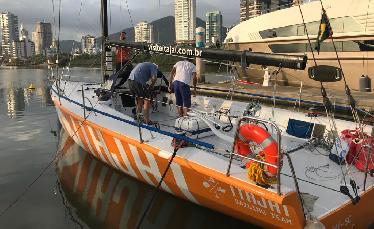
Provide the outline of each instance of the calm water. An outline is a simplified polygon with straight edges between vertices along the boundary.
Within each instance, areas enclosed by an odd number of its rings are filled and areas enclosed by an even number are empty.
[[[133,228],[153,193],[153,188],[120,173],[93,158],[72,142],[60,128],[54,108],[49,96],[48,85],[46,79],[48,71],[40,69],[0,69],[0,214],[14,201],[21,196],[15,204],[0,216],[0,228]],[[168,194],[160,192],[144,223],[143,228],[230,228],[234,227],[247,228],[251,226],[239,221],[174,197]],[[80,69],[72,69],[70,73],[76,79],[82,78],[86,81],[96,81],[100,79],[98,70]],[[53,159],[59,151],[59,160],[51,165],[33,185],[28,187],[48,165]],[[86,180],[76,180],[78,172],[87,172]],[[36,90],[28,90],[29,84],[35,84]],[[113,182],[118,185],[113,186]],[[78,77],[83,75],[87,77]]]

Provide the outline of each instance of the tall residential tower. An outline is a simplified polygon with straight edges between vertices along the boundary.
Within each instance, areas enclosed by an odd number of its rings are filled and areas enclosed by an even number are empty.
[[[96,38],[94,36],[88,35],[84,35],[86,36],[82,36],[81,43],[82,54],[83,53],[92,54],[96,53]]]
[[[7,57],[11,57],[13,53],[12,46],[13,41],[17,41],[20,39],[19,38],[18,17],[15,15],[9,12],[3,12],[5,13],[0,13],[0,19],[1,37],[2,55]]]
[[[222,30],[223,28],[222,23],[223,23],[222,19],[222,15],[220,11],[214,11],[210,12],[207,12],[206,15],[206,43],[216,43],[217,41],[221,42],[223,41],[223,37],[222,35],[223,31]]]
[[[51,23],[41,22],[37,22],[35,32],[32,33],[32,39],[35,44],[35,53],[38,55],[46,55],[47,51],[47,49],[49,49],[52,44],[53,36]]]
[[[135,31],[135,42],[145,42],[150,43],[154,42],[153,39],[153,25],[150,24],[145,21],[141,21],[136,25],[134,29]]]
[[[178,43],[195,43],[196,18],[196,0],[175,0],[175,20],[176,42]]]
[[[298,2],[298,0],[240,0],[240,22],[247,20],[251,18],[270,12],[289,7]],[[304,1],[300,0],[300,4]]]
[[[35,55],[35,46],[33,42],[28,38],[28,31],[24,28],[22,24],[21,23],[20,32],[20,39],[18,40],[14,40],[12,43],[12,57],[16,59],[19,59],[24,60]]]

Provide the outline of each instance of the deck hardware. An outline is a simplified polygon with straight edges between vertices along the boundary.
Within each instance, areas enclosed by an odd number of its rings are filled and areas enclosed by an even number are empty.
[[[83,84],[81,85],[82,91],[81,89],[82,94],[82,98],[83,108],[84,120],[86,117],[86,111],[85,100],[84,89],[84,85]]]
[[[144,142],[142,135],[142,131],[141,127],[142,123],[140,116],[139,112],[138,114],[137,112],[136,116],[138,127],[138,128],[140,143],[143,144]]]
[[[340,192],[345,195],[349,197],[351,200],[353,205],[357,204],[359,200],[360,199],[355,198],[357,197],[354,198],[351,194],[347,186],[342,185],[341,187],[340,185]]]
[[[241,128],[237,128],[235,135],[233,144],[230,156],[230,158],[226,174],[226,176],[230,176],[230,172],[231,166],[234,156],[234,155],[237,156],[264,164],[274,167],[278,168],[277,171],[277,191],[278,195],[281,195],[280,184],[281,184],[280,177],[280,170],[283,156],[283,152],[281,150],[281,131],[275,122],[270,121],[268,120],[262,119],[255,117],[245,116],[240,119],[238,123],[238,127],[241,127],[240,126],[242,122],[247,121],[251,121],[255,123],[261,123],[270,125],[276,130],[277,134],[278,154],[279,161],[278,159],[277,164],[276,166],[275,166],[271,164],[264,162],[257,161],[256,159],[245,157],[235,153],[235,145],[234,143],[237,138],[238,140],[239,133],[239,129]]]
[[[365,173],[364,180],[364,184],[363,191],[366,191],[367,173],[368,174],[369,161],[371,157],[372,151],[372,147],[374,143],[374,126],[372,127],[371,136],[371,140],[369,144],[369,149],[366,156]],[[372,173],[373,175],[373,171],[374,170],[370,171],[370,175],[373,176]]]
[[[244,68],[248,67],[247,58],[246,54],[247,52],[248,51],[244,50],[241,55],[241,60],[240,64],[242,68]]]
[[[357,186],[356,182],[352,179],[350,179],[350,184],[352,188],[355,195],[355,199],[357,202],[358,203],[360,199],[360,197],[358,193],[359,186]]]
[[[93,112],[96,117],[97,115],[97,114],[94,109],[94,107],[92,103],[88,97],[84,97],[84,100],[86,100],[90,103],[91,107],[89,107],[85,106],[85,109],[90,112]]]
[[[323,65],[317,65],[319,66],[314,66],[309,68],[308,71],[309,78],[316,81],[321,82],[337,82],[342,80],[342,69],[333,66]]]

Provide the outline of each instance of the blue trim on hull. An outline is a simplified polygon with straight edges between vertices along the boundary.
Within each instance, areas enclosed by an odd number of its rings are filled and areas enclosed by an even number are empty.
[[[141,123],[140,127],[155,132],[171,137],[181,140],[210,149],[214,149],[215,148],[212,144],[186,137],[182,135],[177,134],[166,131],[161,130]],[[88,110],[88,111],[92,111],[108,117],[134,126],[138,127],[138,123],[128,120],[119,117],[99,110],[85,106],[82,104],[71,99],[63,95],[60,95],[60,98],[62,98],[68,101]],[[58,97],[58,94],[56,90],[52,87],[51,89]]]

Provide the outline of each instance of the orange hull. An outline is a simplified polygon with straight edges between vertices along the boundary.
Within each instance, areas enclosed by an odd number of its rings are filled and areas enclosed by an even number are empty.
[[[161,188],[165,191],[179,197],[250,223],[269,228],[302,228],[304,224],[302,209],[295,192],[282,196],[265,190],[255,185],[249,184],[187,160],[176,156],[166,177]],[[118,134],[88,121],[82,123],[83,119],[62,107],[55,101],[58,111],[60,120],[64,128],[74,141],[92,155],[112,167],[152,186],[156,186],[162,174],[165,170],[171,155],[151,146]]]
[[[64,134],[61,140],[61,156],[57,164],[57,172],[61,186],[64,191],[65,196],[74,207],[78,216],[90,227],[99,228],[136,228],[138,222],[145,208],[149,203],[151,197],[154,193],[154,188],[108,167],[109,166],[97,160],[77,146],[72,139]],[[190,202],[177,198],[165,193],[160,193],[151,208],[143,224],[147,228],[177,228],[184,224],[184,228],[226,228],[232,226],[244,228],[249,226],[243,222],[240,222],[232,218],[226,217],[216,212],[206,210]]]
[[[174,160],[161,188],[166,192],[200,205],[247,222],[266,228],[303,228],[305,224],[302,208],[295,191],[280,196],[254,184],[250,184],[219,172],[177,156]],[[75,142],[95,157],[117,170],[129,175],[152,186],[156,186],[167,166],[171,153],[163,151],[154,147],[117,133],[88,121],[64,108],[54,99],[62,126]],[[365,228],[370,224],[374,214],[369,207],[374,205],[374,191],[371,189],[362,196],[362,200],[356,207],[349,203],[325,216],[321,220],[327,228],[351,228],[353,224],[357,228]],[[94,193],[88,193],[90,199],[94,198]],[[82,179],[88,175],[81,172]]]

